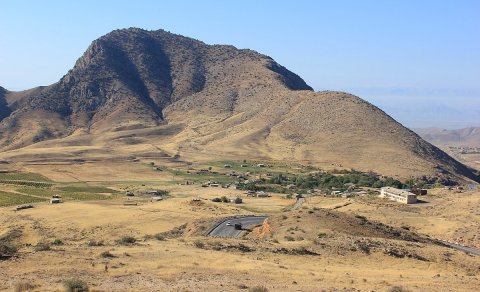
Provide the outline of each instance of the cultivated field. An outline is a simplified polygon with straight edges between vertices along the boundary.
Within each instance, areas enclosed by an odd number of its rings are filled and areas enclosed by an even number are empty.
[[[0,291],[32,286],[34,291],[64,291],[64,281],[71,279],[83,281],[93,291],[246,291],[263,285],[270,291],[474,291],[480,284],[480,261],[478,257],[436,244],[430,239],[435,237],[460,241],[467,245],[478,246],[479,215],[478,206],[480,194],[471,190],[461,193],[439,189],[422,198],[425,202],[417,205],[403,205],[369,196],[350,198],[310,196],[298,210],[288,211],[296,199],[286,199],[286,194],[273,193],[267,198],[247,197],[242,190],[217,187],[202,187],[201,183],[210,180],[227,183],[235,180],[225,174],[232,171],[248,171],[260,175],[285,172],[305,173],[309,169],[297,166],[274,165],[267,169],[257,169],[250,160],[244,170],[239,166],[242,162],[227,161],[192,164],[171,162],[161,171],[153,170],[148,160],[134,168],[123,168],[104,181],[97,177],[98,170],[76,174],[84,180],[58,180],[53,172],[42,173],[45,177],[31,173],[38,166],[28,166],[29,174],[17,173],[15,181],[48,181],[50,186],[21,185],[9,183],[1,184],[0,202],[4,207],[0,208],[0,245],[2,253],[12,247],[18,250],[0,261]],[[213,238],[204,235],[216,221],[226,217],[265,214],[269,216],[265,224],[252,229],[242,238]],[[162,190],[170,192],[162,201],[154,202],[144,193],[149,190]],[[243,199],[243,204],[215,202],[210,201],[221,196]],[[65,202],[61,204],[48,204],[45,200],[54,194],[61,195]],[[33,202],[34,208],[13,212],[13,205]],[[137,174],[136,179],[122,181],[119,172]],[[212,168],[208,174],[197,174],[196,170]],[[133,197],[124,196],[126,191],[136,193]],[[143,179],[137,169],[143,169],[146,173]],[[233,166],[226,170],[225,163]]]

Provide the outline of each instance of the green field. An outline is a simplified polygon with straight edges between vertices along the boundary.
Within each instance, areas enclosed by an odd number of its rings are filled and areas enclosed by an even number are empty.
[[[48,199],[44,198],[33,197],[31,196],[18,194],[0,191],[0,207],[3,207],[17,205],[46,201]]]
[[[108,199],[113,196],[106,194],[95,193],[77,192],[70,192],[58,189],[53,188],[49,189],[36,188],[26,187],[16,189],[16,191],[26,195],[31,195],[40,197],[49,198],[54,195],[58,195],[62,197],[63,200],[99,200]]]
[[[63,191],[70,192],[92,193],[108,193],[113,194],[118,192],[118,191],[110,189],[110,188],[99,186],[90,186],[84,185],[86,186],[72,186],[58,187],[58,189]]]
[[[0,173],[0,181],[5,180],[23,181],[34,182],[51,182],[53,181],[49,179],[41,174],[24,172],[9,172],[7,173]]]

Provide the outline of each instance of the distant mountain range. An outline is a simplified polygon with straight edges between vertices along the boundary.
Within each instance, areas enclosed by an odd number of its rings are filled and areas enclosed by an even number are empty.
[[[161,30],[153,31],[132,28],[114,31],[94,41],[72,69],[55,84],[20,92],[0,91],[0,145],[3,159],[32,159],[32,153],[41,153],[46,158],[46,151],[55,152],[69,159],[75,159],[79,154],[90,155],[96,151],[104,157],[125,154],[134,156],[140,153],[161,151],[193,160],[210,160],[224,158],[281,160],[315,164],[326,168],[349,167],[404,178],[415,176],[434,176],[444,179],[478,179],[472,171],[394,120],[377,107],[351,94],[340,92],[315,92],[298,76],[268,57],[251,50],[240,50],[228,45],[208,45],[203,42]]]
[[[475,147],[480,147],[480,127],[470,127],[466,128],[450,130],[439,128],[417,128],[413,130],[420,135],[424,139],[436,145],[466,146]]]

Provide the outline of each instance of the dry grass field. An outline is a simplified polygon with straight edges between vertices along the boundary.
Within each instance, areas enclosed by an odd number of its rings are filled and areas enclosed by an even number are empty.
[[[270,291],[473,291],[480,285],[480,261],[477,257],[432,243],[428,236],[455,240],[478,247],[478,233],[480,220],[478,211],[479,193],[469,192],[460,193],[437,189],[424,198],[425,203],[408,206],[371,197],[361,197],[349,199],[325,197],[311,197],[296,211],[287,211],[296,200],[286,199],[284,194],[274,194],[269,198],[248,198],[240,190],[177,184],[192,176],[173,175],[171,170],[155,172],[144,166],[146,176],[123,182],[121,173],[136,173],[137,168],[118,170],[103,182],[95,177],[102,171],[110,171],[108,166],[94,171],[77,171],[82,181],[63,179],[54,172],[41,172],[50,179],[59,181],[49,191],[106,192],[106,187],[114,193],[97,194],[109,197],[105,200],[81,200],[71,199],[61,204],[52,205],[45,202],[35,202],[32,209],[14,211],[12,206],[0,208],[0,244],[14,246],[18,249],[13,257],[0,260],[0,290],[14,290],[22,285],[34,287],[32,291],[64,291],[64,280],[77,279],[84,281],[92,291],[245,291],[263,285]],[[212,238],[204,235],[205,231],[220,218],[249,214],[266,214],[270,216],[264,225],[256,227],[243,238]],[[124,190],[139,191],[150,189],[169,190],[169,197],[159,202],[151,202],[147,196],[125,197]],[[210,199],[222,196],[243,198],[244,204],[214,203]],[[26,188],[6,184],[1,186],[2,191],[15,194]],[[40,170],[44,166],[28,166],[28,170]],[[178,172],[185,166],[179,163],[175,167]],[[212,163],[215,170],[221,163]]]

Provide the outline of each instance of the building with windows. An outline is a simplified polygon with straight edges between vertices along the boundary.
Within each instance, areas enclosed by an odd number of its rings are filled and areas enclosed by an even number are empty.
[[[381,187],[381,192],[380,197],[388,198],[388,199],[399,202],[407,204],[412,204],[417,202],[417,195],[408,191],[403,190],[391,187],[383,187],[382,189]]]

